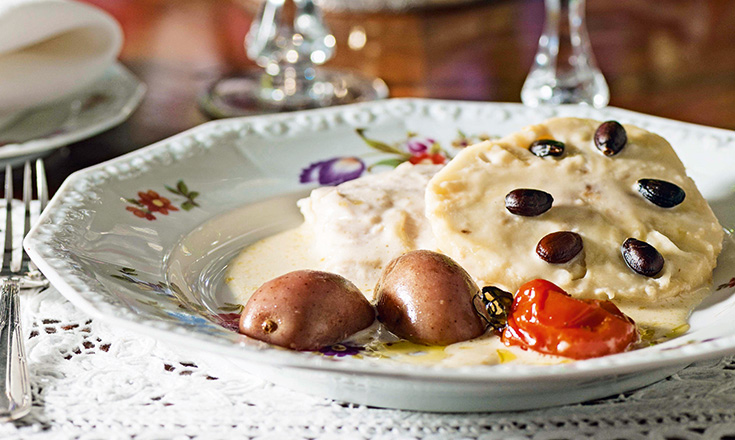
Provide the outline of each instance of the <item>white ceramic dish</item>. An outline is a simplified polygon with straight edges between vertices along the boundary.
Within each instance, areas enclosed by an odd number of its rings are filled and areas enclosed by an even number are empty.
[[[395,162],[398,156],[384,146],[403,148],[407,131],[435,140],[450,154],[458,150],[451,146],[484,135],[501,135],[558,114],[633,123],[663,135],[672,143],[725,227],[735,227],[735,175],[730,171],[735,160],[735,132],[692,125],[612,108],[564,107],[533,109],[514,104],[480,103],[401,99],[309,111],[211,122],[141,150],[71,175],[60,189],[24,243],[30,255],[57,288],[76,305],[94,317],[194,348],[217,353],[276,383],[339,400],[388,407],[435,411],[513,410],[569,403],[616,394],[660,380],[695,360],[735,353],[735,246],[728,242],[715,275],[715,293],[694,313],[688,333],[666,343],[628,353],[552,366],[501,365],[452,369],[395,364],[347,356],[340,357],[288,351],[252,341],[219,325],[235,310],[222,295],[222,274],[227,260],[248,243],[300,222],[293,201],[316,184],[308,181],[358,175],[364,166]],[[357,134],[359,128],[373,147]]]
[[[29,158],[41,155],[48,151],[92,136],[125,121],[142,100],[146,87],[136,77],[120,64],[115,64],[102,77],[80,92],[47,105],[36,107],[11,117],[0,126],[0,162],[21,163]]]

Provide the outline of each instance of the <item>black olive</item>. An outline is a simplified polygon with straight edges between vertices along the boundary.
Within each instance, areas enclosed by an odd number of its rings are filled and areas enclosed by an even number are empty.
[[[606,156],[613,156],[617,154],[623,149],[627,142],[627,135],[623,126],[616,121],[606,121],[599,126],[596,131],[594,137],[594,142],[597,148]]]
[[[652,277],[656,275],[662,270],[664,263],[664,258],[653,246],[643,241],[632,238],[628,238],[622,245],[621,250],[624,259],[626,263],[631,269],[637,273],[648,277]]]
[[[560,264],[565,263],[573,259],[576,255],[580,253],[583,247],[583,241],[579,234],[569,231],[558,231],[544,236],[539,242],[536,248],[536,252],[539,257],[545,261],[552,264]]]
[[[539,157],[543,157],[550,156],[557,157],[561,156],[564,152],[565,148],[565,144],[559,141],[548,139],[544,139],[535,141],[530,145],[529,150],[535,155]]]
[[[686,195],[684,190],[675,184],[666,181],[655,179],[640,179],[637,183],[637,188],[640,194],[648,200],[658,206],[665,208],[670,208],[678,205],[684,201]]]
[[[517,215],[530,217],[531,216],[537,216],[547,211],[551,208],[553,201],[553,197],[544,191],[532,189],[515,189],[506,195],[505,200],[506,209],[510,212]]]

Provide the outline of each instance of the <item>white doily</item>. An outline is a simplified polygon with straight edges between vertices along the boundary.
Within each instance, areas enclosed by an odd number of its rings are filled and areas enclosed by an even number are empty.
[[[34,400],[32,412],[20,421],[0,424],[0,439],[105,439],[129,438],[144,439],[236,438],[259,439],[481,439],[666,439],[735,438],[735,357],[697,363],[668,379],[643,389],[615,397],[577,405],[523,412],[484,414],[436,414],[380,409],[344,404],[300,394],[268,384],[243,372],[226,360],[209,354],[187,352],[177,347],[170,347],[149,337],[114,328],[81,313],[53,289],[38,294],[21,296]]]

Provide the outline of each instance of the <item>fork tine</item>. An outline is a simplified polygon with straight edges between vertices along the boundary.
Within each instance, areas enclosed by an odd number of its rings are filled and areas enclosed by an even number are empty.
[[[37,215],[40,215],[43,211],[48,203],[48,189],[45,168],[43,160],[40,158],[37,159],[35,164],[36,168],[36,193],[39,203],[39,207]],[[39,270],[33,261],[29,261],[29,272],[35,272]],[[24,256],[27,257],[24,249]],[[26,230],[26,234],[23,236],[27,235],[28,230]]]
[[[22,237],[25,237],[30,230],[31,220],[30,206],[32,198],[32,170],[30,162],[26,161],[24,165],[23,184],[23,194],[24,214],[23,233]]]
[[[12,251],[12,208],[13,188],[12,167],[7,163],[5,171],[5,183],[4,187],[6,204],[5,215],[5,230],[4,249],[5,253]],[[8,264],[4,260],[2,264]]]
[[[39,158],[36,161],[37,195],[40,202],[40,212],[42,212],[45,208],[48,203],[49,196],[48,193],[48,188],[44,164],[43,160]]]
[[[21,240],[30,228],[30,216],[29,214],[30,200],[32,196],[32,179],[30,163],[26,160],[24,168],[22,194],[23,192],[23,203],[24,209]],[[17,247],[17,243],[14,243],[15,237],[11,234],[10,241],[10,248],[12,249],[10,266],[11,272],[16,273],[21,271],[23,259],[23,254],[22,245]],[[20,224],[16,224],[16,226],[21,226]],[[11,219],[12,217],[12,209],[11,211]]]

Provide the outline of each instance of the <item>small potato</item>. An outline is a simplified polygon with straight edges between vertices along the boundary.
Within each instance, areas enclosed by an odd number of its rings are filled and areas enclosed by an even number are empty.
[[[371,325],[375,318],[375,311],[356,286],[346,279],[336,274],[309,270],[299,270],[280,276],[265,283],[257,289],[245,306],[241,315],[239,326],[240,332],[250,337],[279,346],[296,350],[315,350],[340,342],[352,334]]]
[[[484,333],[485,327],[483,320],[476,313],[473,306],[473,296],[479,292],[479,288],[466,271],[449,257],[439,253],[423,250],[408,252],[392,261],[384,270],[376,287],[378,319],[392,332],[398,336],[413,342],[431,345],[446,345],[478,337]]]

